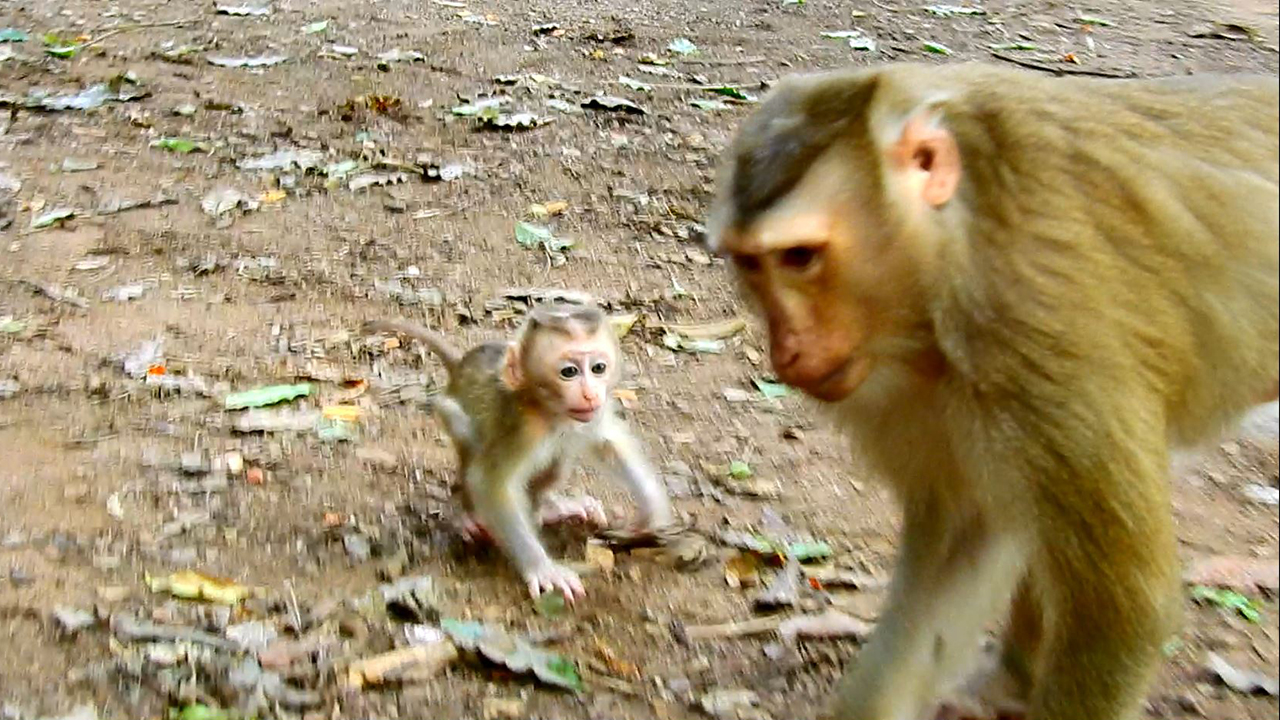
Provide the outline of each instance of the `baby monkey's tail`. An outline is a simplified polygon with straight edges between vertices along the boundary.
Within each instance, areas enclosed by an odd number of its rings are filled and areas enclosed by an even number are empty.
[[[374,334],[379,332],[404,335],[415,339],[427,346],[431,351],[439,357],[451,374],[460,361],[462,354],[442,335],[417,324],[406,321],[375,320],[366,322],[362,327],[362,333],[367,334]]]

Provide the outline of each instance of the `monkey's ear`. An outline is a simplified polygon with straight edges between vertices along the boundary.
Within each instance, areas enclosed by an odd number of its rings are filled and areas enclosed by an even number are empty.
[[[521,360],[521,353],[519,343],[508,343],[500,374],[501,381],[511,390],[518,390],[524,383],[524,375]]]
[[[910,185],[918,194],[920,200],[935,208],[946,204],[954,195],[962,174],[961,160],[958,146],[954,137],[933,115],[931,111],[925,109],[912,114],[903,125],[900,133],[889,149],[890,161],[895,169],[906,174],[914,180]]]

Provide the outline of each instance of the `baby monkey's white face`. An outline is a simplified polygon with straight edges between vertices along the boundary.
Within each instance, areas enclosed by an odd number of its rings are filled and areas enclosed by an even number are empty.
[[[606,326],[602,332],[586,335],[547,334],[538,338],[535,344],[540,345],[529,359],[536,364],[528,370],[543,391],[543,397],[554,409],[558,409],[563,415],[581,423],[586,423],[595,419],[608,402],[610,393],[617,377],[617,348],[610,329]]]

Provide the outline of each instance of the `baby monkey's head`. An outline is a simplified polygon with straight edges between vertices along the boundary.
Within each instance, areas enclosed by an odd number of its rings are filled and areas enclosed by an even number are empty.
[[[552,415],[567,417],[583,424],[595,419],[606,405],[618,378],[619,350],[616,338],[604,312],[593,304],[557,301],[536,305],[530,312],[508,355],[509,384],[533,397]]]

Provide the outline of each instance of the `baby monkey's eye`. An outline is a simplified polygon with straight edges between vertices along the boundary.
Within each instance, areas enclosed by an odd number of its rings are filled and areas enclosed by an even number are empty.
[[[600,376],[604,375],[607,370],[607,364],[603,362],[596,362],[591,366],[591,370],[594,375]]]
[[[573,365],[568,365],[560,368],[559,374],[561,378],[567,380],[575,378],[579,373],[578,367]]]

